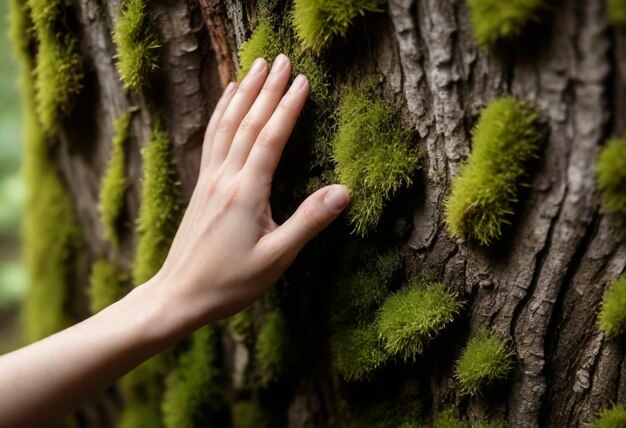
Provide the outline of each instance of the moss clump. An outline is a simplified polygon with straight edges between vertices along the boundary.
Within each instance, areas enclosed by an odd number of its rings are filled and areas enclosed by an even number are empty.
[[[159,354],[146,361],[122,378],[120,384],[125,404],[117,426],[121,428],[137,428],[162,426],[161,404],[164,385],[163,381],[170,365],[168,358],[165,354]]]
[[[475,240],[486,246],[501,236],[503,226],[508,223],[517,199],[520,183],[527,175],[526,167],[529,161],[536,157],[540,146],[540,134],[537,127],[537,112],[529,105],[510,96],[492,101],[482,112],[479,120],[473,131],[472,152],[468,160],[461,169],[460,175],[453,180],[451,194],[446,202],[445,214],[450,233],[454,238],[466,238]]]
[[[253,307],[249,305],[249,307],[238,313],[229,319],[229,331],[240,338],[244,340],[248,339],[252,333],[253,325]]]
[[[128,137],[131,118],[131,113],[123,113],[115,122],[114,126],[115,134],[112,142],[111,153],[105,173],[102,179],[98,206],[102,222],[104,238],[115,247],[119,246],[120,237],[118,231],[118,225],[126,191],[128,186],[128,180],[125,170],[126,159],[125,148]]]
[[[592,425],[593,428],[623,428],[626,424],[626,407],[622,404],[617,404],[610,408],[604,409],[599,413],[598,418]]]
[[[146,83],[151,72],[158,68],[158,59],[160,44],[157,37],[154,25],[147,13],[145,0],[125,0],[121,5],[118,13],[113,34],[113,39],[117,47],[117,69],[124,86],[129,89],[136,90],[142,88]]]
[[[238,75],[238,80],[242,80],[249,70],[256,58],[262,57],[271,62],[277,56],[282,53],[288,56],[292,62],[292,73],[306,75],[310,84],[310,99],[317,106],[325,106],[328,102],[330,96],[329,83],[329,78],[322,61],[301,48],[294,43],[292,30],[286,26],[277,24],[270,17],[262,16],[251,35],[242,45],[239,51],[240,69]]]
[[[153,125],[152,138],[142,150],[144,169],[141,193],[141,203],[137,229],[139,236],[132,274],[133,284],[138,285],[143,283],[149,279],[158,271],[165,259],[179,223],[181,211],[179,195],[179,187],[171,157],[169,138],[166,132],[162,130],[161,126],[158,122]]]
[[[268,424],[267,417],[257,401],[239,401],[233,406],[232,415],[233,428],[265,428]]]
[[[607,10],[607,15],[609,22],[615,25],[621,26],[626,25],[626,0],[607,0],[606,6]]]
[[[385,298],[392,280],[402,263],[402,257],[398,250],[390,250],[381,254],[372,248],[354,246],[347,248],[347,255],[339,276],[335,282],[333,298],[333,318],[338,321],[355,322],[366,322],[369,314],[379,306]]]
[[[34,65],[31,60],[29,47],[33,42],[33,34],[30,30],[31,22],[26,4],[16,0],[11,0],[11,34],[15,47],[16,55],[21,64],[22,117],[24,122],[23,147],[24,153],[23,174],[27,189],[23,221],[24,257],[29,277],[30,285],[23,312],[27,338],[33,342],[67,327],[69,320],[65,307],[68,284],[72,282],[75,271],[81,264],[80,250],[82,246],[82,238],[71,199],[52,159],[51,146],[43,132],[35,112],[35,90],[32,73]]]
[[[517,37],[527,28],[528,24],[539,19],[539,15],[547,6],[546,0],[514,0],[506,2],[495,0],[467,0],[470,13],[470,19],[473,27],[475,40],[481,46],[487,49],[493,49],[500,42],[505,41],[509,41]]]
[[[470,340],[464,350],[457,364],[456,371],[456,377],[460,384],[462,394],[475,394],[486,386],[504,380],[512,368],[512,358],[513,354],[507,341],[495,334],[483,328],[478,331]]]
[[[361,381],[369,379],[372,373],[381,366],[388,360],[388,356],[381,346],[376,329],[374,325],[368,325],[364,326],[345,326],[333,332],[331,339],[331,352],[334,366],[345,381]]]
[[[469,422],[460,420],[458,416],[457,410],[453,407],[448,407],[439,413],[433,418],[433,422],[432,424],[433,428],[470,428]]]
[[[459,312],[461,305],[456,299],[456,295],[446,290],[442,284],[438,283],[423,284],[413,283],[410,287],[389,297],[382,306],[378,313],[377,328],[380,336],[383,340],[384,348],[390,355],[399,356],[405,361],[414,359],[419,354],[423,353],[425,345],[439,333],[445,326],[453,321],[455,315]]]
[[[348,216],[357,234],[362,236],[377,225],[387,201],[400,189],[411,183],[413,174],[418,166],[418,156],[411,147],[412,132],[402,124],[393,110],[363,88],[349,88],[343,95],[337,111],[337,131],[332,143],[333,147],[333,156],[339,181],[350,190],[352,201]]]
[[[92,313],[96,313],[117,301],[123,296],[123,292],[124,284],[128,282],[129,278],[117,265],[105,259],[100,259],[95,262],[92,267],[89,292],[90,298],[90,309]]]
[[[277,380],[286,372],[287,366],[287,360],[286,360],[288,344],[287,329],[286,321],[282,313],[278,310],[274,310],[268,314],[259,332],[256,343],[256,360],[258,364],[261,383],[265,385]]]
[[[359,413],[356,417],[347,424],[347,428],[361,428],[365,427],[372,428],[421,428],[425,426],[421,418],[422,410],[422,404],[419,400],[405,401],[400,398],[399,400],[387,401],[380,402],[367,407],[364,411]]]
[[[206,426],[207,422],[206,418],[211,411],[217,411],[222,406],[224,399],[218,382],[220,374],[217,364],[217,352],[216,348],[218,339],[215,329],[210,326],[205,326],[192,335],[190,348],[181,355],[177,366],[166,378],[166,389],[162,404],[163,419],[166,427],[179,428],[191,428],[199,426]]]
[[[626,275],[623,275],[613,282],[605,294],[603,298],[599,315],[599,325],[601,330],[609,337],[615,337],[623,333],[626,329]]]
[[[626,139],[611,139],[601,151],[598,157],[596,166],[597,174],[597,183],[602,195],[602,206],[604,211],[609,214],[613,214],[626,221]]]
[[[303,46],[316,52],[320,52],[336,36],[344,36],[355,18],[368,12],[382,12],[383,0],[295,0],[292,13],[293,25],[297,35]]]
[[[36,55],[35,78],[36,109],[38,117],[44,131],[48,133],[56,130],[62,117],[70,111],[72,97],[80,91],[83,76],[82,63],[77,51],[77,40],[69,31],[65,19],[65,12],[66,2],[62,0],[28,0],[27,4],[30,9],[38,46]]]

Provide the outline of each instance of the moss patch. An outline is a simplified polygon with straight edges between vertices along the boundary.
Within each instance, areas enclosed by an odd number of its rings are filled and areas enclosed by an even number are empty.
[[[336,36],[345,36],[351,24],[355,18],[368,12],[379,12],[383,10],[383,0],[295,0],[292,13],[293,24],[298,38],[304,47],[319,53]]]
[[[254,401],[239,401],[233,406],[232,415],[233,428],[265,428],[268,424],[267,417],[258,402]]]
[[[529,105],[510,96],[492,101],[482,112],[479,120],[473,131],[472,143],[473,147],[471,155],[461,169],[460,175],[452,180],[452,192],[446,202],[445,214],[450,233],[454,238],[463,238],[475,240],[481,244],[487,245],[501,236],[503,226],[510,222],[519,189],[527,175],[526,169],[529,161],[536,157],[540,146],[540,134],[537,128],[537,112]]]
[[[505,41],[509,41],[517,37],[527,28],[528,24],[539,19],[539,15],[547,6],[546,0],[513,0],[505,2],[497,0],[467,0],[470,13],[470,18],[474,32],[474,36],[478,44],[487,49],[492,49],[500,42]]]
[[[32,75],[34,65],[31,60],[29,48],[32,42],[31,22],[26,5],[18,0],[11,0],[11,34],[22,69],[21,87],[24,128],[23,141],[24,158],[22,171],[27,189],[23,222],[24,258],[30,281],[29,291],[24,304],[24,320],[27,339],[34,341],[66,328],[70,321],[64,307],[68,296],[68,284],[73,281],[73,276],[81,261],[82,238],[71,198],[54,164],[50,141],[46,138],[35,113],[35,86]],[[37,10],[41,14],[41,4]]]
[[[161,404],[163,391],[163,381],[170,365],[166,354],[158,354],[140,365],[121,379],[120,383],[125,404],[117,425],[120,428],[131,428],[158,427],[162,426]]]
[[[224,404],[224,398],[218,381],[220,374],[217,364],[217,343],[218,337],[214,328],[210,326],[205,326],[192,335],[190,348],[181,355],[177,366],[166,378],[166,389],[162,404],[163,419],[166,427],[177,428],[191,428],[199,426],[206,426],[208,422],[206,418],[210,411],[216,411]]]
[[[65,15],[66,2],[62,0],[28,0],[27,4],[30,9],[36,37],[38,44],[35,69],[35,85],[36,111],[44,132],[51,133],[57,129],[61,118],[69,112],[72,99],[80,90],[83,76],[82,63],[77,51],[77,42],[75,36],[69,32],[66,22]]]
[[[117,69],[125,88],[136,90],[142,88],[147,82],[151,72],[157,68],[160,45],[153,23],[147,13],[145,0],[125,0],[121,5],[118,13],[113,34],[113,39],[117,47]]]
[[[344,326],[333,332],[331,339],[331,350],[333,365],[344,380],[349,381],[361,381],[369,379],[372,373],[384,364],[389,359],[387,354],[382,348],[375,325],[368,325],[364,326]]]
[[[390,284],[395,274],[402,265],[402,256],[398,250],[390,250],[380,254],[374,248],[354,245],[347,249],[346,259],[343,264],[341,271],[335,283],[332,302],[333,318],[340,322],[359,323],[366,322],[368,317],[384,300],[388,293]]]
[[[592,425],[593,428],[621,428],[626,426],[626,407],[622,404],[617,404],[612,407],[607,409],[604,409],[599,413],[598,418]]]
[[[432,283],[424,284],[414,283],[409,287],[389,297],[380,309],[377,322],[377,328],[380,336],[383,340],[384,348],[389,354],[400,357],[404,360],[414,360],[418,354],[422,354],[427,343],[441,332],[445,326],[452,322],[455,315],[460,311],[461,303],[456,300],[456,295],[446,290],[442,283]]]
[[[622,26],[626,25],[626,0],[607,0],[606,5],[607,13],[607,17],[610,23],[614,25]]]
[[[141,190],[141,203],[137,229],[139,236],[132,274],[133,284],[138,285],[150,279],[160,268],[166,257],[180,221],[181,211],[179,192],[179,187],[171,157],[169,138],[168,134],[161,128],[161,124],[157,121],[153,126],[151,139],[142,150],[144,166],[143,180]]]
[[[98,207],[103,228],[103,237],[115,247],[119,245],[120,240],[119,229],[120,214],[124,203],[124,199],[128,185],[128,179],[126,173],[126,144],[128,139],[131,117],[131,113],[124,113],[115,121],[114,128],[115,134],[112,142],[110,158],[101,184]]]
[[[337,113],[337,131],[332,143],[333,147],[333,156],[339,181],[350,190],[352,201],[348,216],[357,234],[362,236],[377,225],[387,201],[399,190],[411,183],[414,172],[418,167],[418,156],[411,146],[412,132],[401,123],[395,112],[373,94],[362,88],[348,88],[343,94]]]
[[[447,407],[447,408],[438,413],[433,419],[433,423],[432,424],[433,428],[471,428],[469,422],[461,420],[458,415],[458,411],[453,407]]]
[[[115,264],[105,259],[98,259],[92,266],[89,289],[90,303],[90,309],[92,313],[96,313],[107,307],[120,299],[123,295],[124,285],[129,282],[129,277]]]
[[[603,298],[599,315],[599,325],[601,330],[609,337],[615,337],[623,333],[626,329],[626,275],[623,275],[613,282],[605,294]]]
[[[267,315],[259,332],[256,343],[256,358],[259,368],[260,382],[265,385],[277,380],[286,373],[287,365],[286,361],[288,342],[286,321],[283,314],[278,310],[274,310]]]
[[[512,352],[508,342],[504,339],[486,329],[480,329],[470,340],[464,350],[457,364],[456,371],[456,377],[460,384],[461,392],[465,394],[475,394],[488,385],[496,383],[505,379],[512,368]]]
[[[626,139],[619,139],[615,138],[608,141],[606,145],[599,154],[596,165],[597,175],[597,183],[602,195],[602,206],[604,212],[615,215],[626,222]]]

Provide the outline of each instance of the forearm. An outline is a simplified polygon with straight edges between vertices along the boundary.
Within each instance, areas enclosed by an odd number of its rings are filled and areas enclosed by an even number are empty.
[[[187,334],[195,326],[188,326],[169,310],[156,284],[148,283],[130,292],[126,297],[85,321],[29,346],[0,357],[0,426],[17,426],[48,425],[59,420],[83,402],[104,390],[117,379],[151,356],[172,345]]]

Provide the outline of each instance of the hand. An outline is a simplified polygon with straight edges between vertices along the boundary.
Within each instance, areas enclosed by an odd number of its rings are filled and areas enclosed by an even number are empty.
[[[166,284],[168,298],[175,300],[198,325],[229,316],[241,310],[261,296],[282,274],[307,242],[332,222],[349,203],[350,198],[344,186],[334,185],[320,189],[303,202],[293,216],[280,226],[273,221],[269,201],[273,176],[285,145],[309,94],[309,84],[306,76],[298,75],[285,95],[284,92],[291,74],[290,60],[282,54],[276,58],[269,74],[266,62],[262,58],[257,59],[240,85],[231,82],[225,90],[209,122],[204,139],[199,179],[169,253],[156,282]]]

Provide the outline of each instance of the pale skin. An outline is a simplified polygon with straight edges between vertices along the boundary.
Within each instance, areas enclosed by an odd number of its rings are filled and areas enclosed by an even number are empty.
[[[163,266],[155,276],[120,300],[92,317],[63,331],[0,358],[0,426],[42,426],[54,424],[91,397],[96,395],[143,361],[175,344],[202,326],[241,311],[266,292],[293,261],[304,245],[334,220],[349,203],[350,197],[346,189],[338,185],[327,186],[310,195],[286,222],[279,226],[273,221],[269,201],[273,176],[284,147],[309,94],[309,83],[305,76],[297,76],[285,94],[292,69],[287,56],[281,55],[275,59],[271,71],[264,59],[257,59],[241,84],[229,83],[217,105],[206,129],[198,181],[182,221]]]

